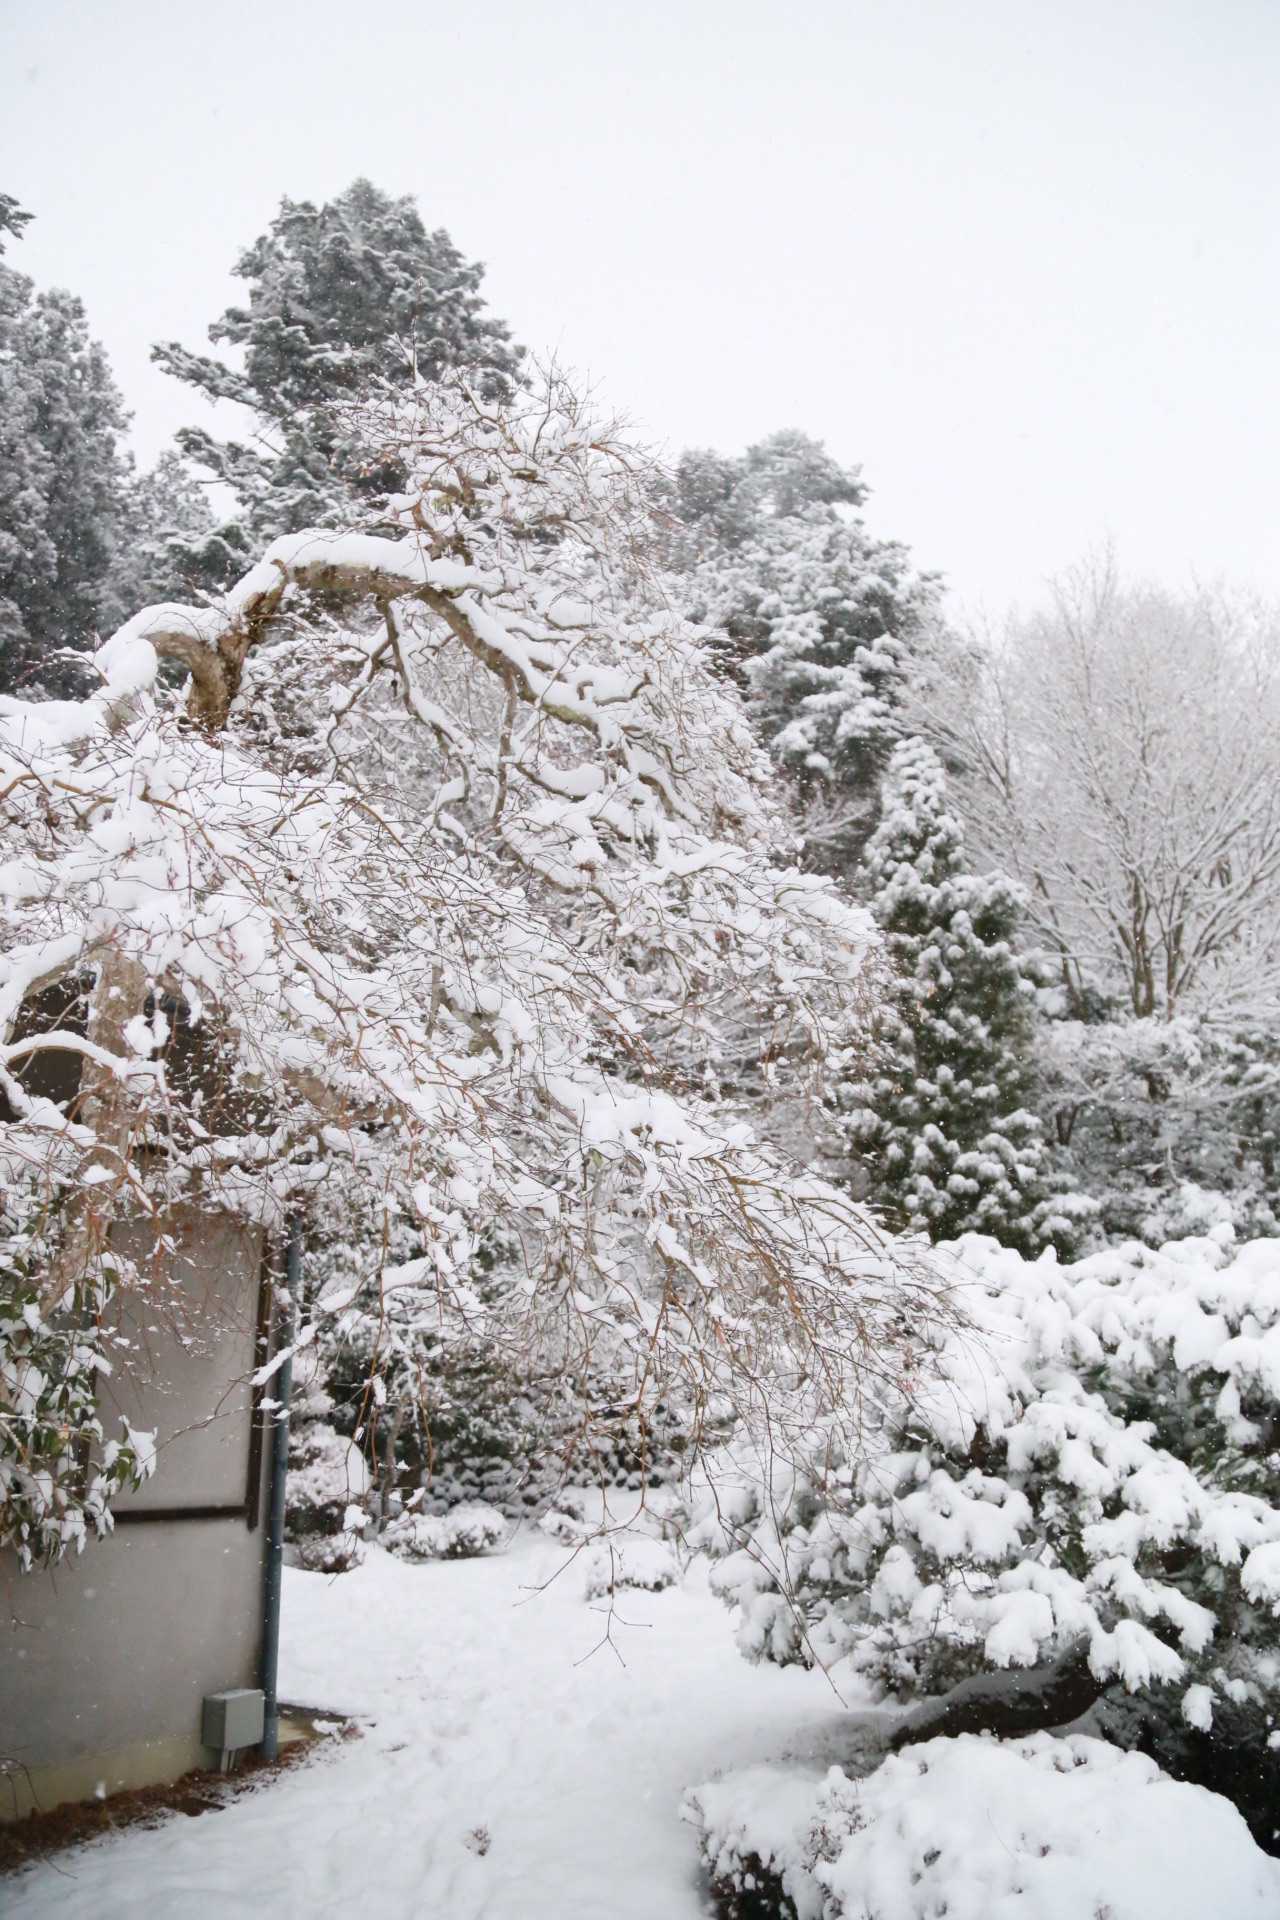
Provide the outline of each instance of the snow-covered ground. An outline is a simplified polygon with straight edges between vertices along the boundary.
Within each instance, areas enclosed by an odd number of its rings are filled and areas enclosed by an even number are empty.
[[[1057,1767],[1051,1751],[1028,1767],[1020,1749],[982,1742],[935,1741],[927,1771],[909,1754],[860,1786],[845,1783],[815,1825],[815,1792],[830,1763],[848,1754],[848,1721],[821,1674],[746,1663],[734,1646],[732,1616],[708,1590],[705,1561],[664,1591],[623,1590],[610,1620],[595,1548],[573,1560],[545,1534],[524,1532],[507,1551],[480,1559],[411,1565],[374,1550],[361,1568],[335,1579],[291,1570],[286,1574],[284,1696],[356,1717],[361,1737],[321,1748],[309,1763],[196,1820],[176,1816],[158,1830],[135,1830],[49,1861],[0,1887],[7,1920],[206,1920],[211,1914],[313,1920],[367,1913],[396,1920],[699,1920],[706,1910],[694,1828],[680,1819],[681,1799],[719,1771],[748,1770],[700,1796],[718,1850],[739,1839],[789,1858],[808,1831],[826,1831],[818,1856],[830,1860],[839,1913],[896,1920],[943,1912],[946,1873],[967,1920],[1097,1920],[1265,1920],[1280,1913],[1280,1866],[1256,1850],[1234,1808],[1199,1789],[1159,1781],[1148,1762],[1115,1756],[1106,1778]],[[779,1759],[798,1763],[787,1778],[751,1770]],[[864,1907],[853,1876],[878,1890],[873,1909]]]
[[[336,1578],[286,1571],[282,1697],[351,1714],[366,1722],[364,1736],[216,1812],[103,1841],[0,1885],[5,1920],[207,1920],[213,1915],[318,1920],[370,1913],[384,1920],[692,1920],[703,1913],[695,1832],[679,1818],[682,1792],[717,1769],[828,1744],[839,1706],[820,1674],[748,1666],[733,1644],[730,1617],[697,1564],[680,1587],[619,1593],[609,1648],[607,1601],[587,1601],[588,1554],[566,1567],[566,1551],[543,1535],[523,1535],[506,1553],[483,1559],[409,1565],[375,1551],[361,1568]]]

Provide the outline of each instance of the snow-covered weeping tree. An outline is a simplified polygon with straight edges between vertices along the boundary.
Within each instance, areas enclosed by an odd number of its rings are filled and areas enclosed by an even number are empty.
[[[207,605],[149,607],[97,652],[100,687],[83,702],[0,703],[6,857],[0,870],[4,1221],[0,1257],[0,1534],[29,1561],[55,1555],[107,1520],[111,1493],[141,1469],[134,1438],[100,1434],[93,1397],[104,1305],[113,1290],[154,1284],[124,1253],[114,1223],[186,1207],[233,1210],[277,1229],[290,1213],[303,1219],[322,1279],[298,1341],[360,1310],[403,1341],[417,1328],[482,1322],[495,1352],[551,1354],[577,1397],[582,1434],[680,1396],[694,1436],[709,1407],[763,1423],[778,1446],[817,1415],[852,1423],[868,1382],[897,1373],[944,1302],[930,1278],[901,1262],[842,1193],[790,1167],[717,1091],[716,1068],[752,1057],[774,1099],[811,1081],[859,1002],[872,929],[826,882],[783,863],[767,768],[739,707],[650,573],[652,468],[554,375],[513,404],[489,401],[458,376],[390,400],[350,422],[409,479],[387,508],[399,537],[312,531],[280,538],[227,596]],[[83,1062],[77,1098],[59,1105],[32,1070],[51,1051]],[[501,1249],[485,1298],[471,1284],[480,1245]],[[181,696],[157,677],[161,658],[189,670]]]

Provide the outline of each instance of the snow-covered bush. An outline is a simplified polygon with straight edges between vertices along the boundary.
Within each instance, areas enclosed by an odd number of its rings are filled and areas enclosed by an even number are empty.
[[[364,411],[351,425],[406,480],[374,533],[311,532],[280,538],[240,583],[214,604],[148,608],[97,652],[98,689],[82,702],[0,702],[0,792],[7,856],[0,873],[0,1069],[5,1240],[20,1280],[4,1313],[6,1382],[32,1339],[51,1343],[66,1368],[96,1335],[66,1319],[78,1290],[140,1283],[109,1239],[122,1216],[153,1220],[161,1259],[170,1209],[230,1210],[279,1230],[290,1214],[303,1222],[317,1279],[297,1336],[300,1350],[370,1314],[403,1344],[456,1319],[504,1353],[554,1366],[576,1396],[579,1434],[605,1449],[621,1423],[643,1435],[656,1408],[677,1396],[695,1441],[713,1407],[796,1434],[818,1403],[843,1425],[940,1303],[938,1282],[899,1257],[846,1195],[791,1165],[719,1090],[718,1067],[754,1068],[755,1115],[820,1077],[836,1031],[856,1017],[873,930],[827,883],[788,864],[783,819],[743,712],[649,564],[656,545],[653,467],[553,375],[511,404],[487,401],[457,377]],[[82,1433],[36,1414],[57,1466],[33,1465],[17,1388],[0,1397],[4,1538],[53,1555],[104,1503],[84,1494]],[[85,1022],[23,1029],[22,1005],[54,983],[88,979]],[[499,1228],[513,1246],[492,1299],[471,1284],[476,1250]],[[29,1066],[43,1051],[80,1065],[72,1100],[41,1092]],[[187,689],[171,693],[157,672],[161,656],[186,666]],[[181,1059],[204,1046],[209,1073],[186,1072]],[[369,1405],[387,1390],[372,1366]]]
[[[99,1272],[78,1277],[63,1295],[61,1325],[41,1312],[42,1273],[52,1251],[27,1192],[16,1181],[17,1193],[4,1207],[9,1221],[30,1223],[0,1243],[0,1510],[6,1517],[5,1531],[25,1570],[41,1559],[81,1548],[90,1528],[100,1532],[108,1525],[109,1502],[116,1494],[133,1489],[155,1469],[152,1435],[135,1432],[125,1421],[122,1435],[106,1437],[97,1408],[97,1388],[104,1357],[91,1330],[99,1319],[114,1276],[105,1259]],[[69,1483],[75,1488],[71,1500],[59,1495]]]
[[[1263,999],[1251,1019],[1220,1022],[1194,1015],[1136,1019],[1099,995],[1089,997],[1089,1019],[1074,1017],[1070,999],[1059,985],[1041,992],[1035,1066],[1038,1096],[1062,1172],[1095,1198],[1100,1232],[1110,1239],[1140,1238],[1155,1246],[1229,1221],[1241,1238],[1280,1233],[1280,1035]]]
[[[1249,1746],[1264,1760],[1280,1697],[1280,1246],[1269,1239],[1234,1248],[1229,1230],[1153,1250],[1134,1243],[1063,1267],[1049,1253],[1034,1262],[975,1235],[952,1245],[971,1325],[945,1334],[935,1373],[887,1398],[852,1452],[817,1434],[809,1474],[744,1458],[740,1484],[720,1473],[691,1523],[691,1539],[721,1555],[713,1581],[740,1609],[739,1642],[751,1657],[839,1664],[901,1700],[945,1696],[907,1724],[909,1732],[991,1724],[1007,1729],[1072,1721],[1093,1704],[1117,1739],[1139,1739],[1185,1771],[1213,1774],[1213,1725],[1223,1720],[1226,1745]],[[1232,1789],[1268,1842],[1280,1819],[1272,1766]]]
[[[511,1532],[510,1524],[502,1514],[484,1505],[458,1506],[444,1516],[431,1516],[408,1510],[391,1520],[380,1534],[380,1544],[400,1557],[412,1560],[465,1558],[474,1557],[506,1542]]]
[[[470,1261],[465,1280],[477,1307],[465,1315],[444,1299],[427,1322],[413,1296],[365,1294],[318,1341],[332,1403],[328,1416],[368,1463],[372,1507],[383,1518],[411,1498],[422,1513],[444,1513],[461,1504],[486,1503],[514,1518],[543,1509],[568,1477],[629,1483],[672,1476],[686,1435],[673,1429],[665,1403],[656,1403],[642,1430],[624,1416],[612,1416],[608,1448],[581,1433],[580,1389],[566,1383],[554,1354],[541,1353],[511,1327],[511,1341],[494,1339],[519,1277],[509,1269],[515,1249],[490,1233]],[[597,1402],[612,1386],[609,1370],[601,1365],[587,1384]]]
[[[680,1577],[680,1565],[675,1549],[670,1542],[631,1529],[619,1534],[612,1533],[590,1545],[586,1554],[586,1596],[590,1599],[608,1596],[627,1588],[658,1592],[673,1586]]]
[[[361,1559],[366,1518],[362,1503],[368,1489],[369,1477],[364,1454],[332,1424],[333,1403],[324,1382],[322,1358],[314,1348],[298,1355],[290,1414],[285,1524],[292,1562],[306,1568],[331,1573],[345,1570]]]
[[[343,1435],[321,1419],[299,1419],[296,1414],[291,1418],[289,1467],[287,1481],[287,1521],[294,1533],[339,1532],[348,1507],[366,1491],[367,1477],[362,1456]]]
[[[837,1766],[822,1779],[762,1766],[701,1785],[687,1798],[684,1816],[696,1825],[721,1913],[805,1920],[998,1920],[1033,1914],[1042,1920],[1202,1920],[1215,1913],[1237,1920],[1265,1920],[1280,1907],[1280,1864],[1263,1855],[1228,1802],[1198,1787],[1171,1781],[1148,1757],[1122,1753],[1094,1738],[1039,1735],[1013,1743],[980,1738],[935,1739],[887,1760],[866,1779],[851,1779]]]

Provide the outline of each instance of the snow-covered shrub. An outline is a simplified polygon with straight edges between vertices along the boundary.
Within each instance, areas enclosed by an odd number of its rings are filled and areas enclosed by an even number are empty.
[[[512,1328],[508,1302],[516,1285],[508,1263],[516,1249],[506,1248],[507,1260],[495,1257],[493,1233],[472,1255],[465,1278],[481,1316],[460,1312],[446,1299],[430,1321],[424,1321],[411,1296],[395,1295],[385,1301],[374,1291],[354,1302],[338,1329],[325,1329],[318,1338],[336,1423],[365,1457],[377,1510],[390,1513],[399,1500],[414,1499],[416,1511],[441,1514],[461,1504],[480,1502],[501,1508],[511,1519],[544,1506],[565,1477],[578,1420],[575,1395],[567,1393],[558,1367]],[[510,1339],[494,1337],[505,1321]]]
[[[677,1418],[678,1394],[656,1401],[639,1421],[605,1349],[594,1356],[587,1377],[567,1383],[554,1352],[541,1351],[518,1322],[524,1297],[501,1256],[502,1237],[491,1233],[473,1257],[465,1278],[478,1311],[463,1313],[446,1297],[428,1320],[412,1295],[365,1292],[336,1325],[320,1330],[315,1357],[325,1372],[327,1419],[361,1457],[366,1474],[365,1501],[371,1517],[380,1522],[410,1503],[418,1514],[443,1514],[476,1502],[499,1509],[511,1520],[544,1511],[567,1483],[581,1482],[638,1488],[675,1480],[689,1445],[688,1422]],[[583,1400],[592,1415],[584,1430]]]
[[[388,1522],[379,1537],[381,1545],[394,1554],[411,1560],[472,1558],[506,1542],[511,1532],[510,1524],[502,1513],[484,1505],[457,1506],[446,1515],[427,1515],[414,1511],[403,1512]]]
[[[1069,997],[1059,985],[1041,992],[1036,1054],[1038,1096],[1061,1172],[1095,1198],[1100,1232],[1109,1239],[1140,1238],[1154,1246],[1229,1222],[1241,1239],[1280,1233],[1280,1031],[1262,1003],[1253,1019],[1224,1022],[1184,1014],[1171,1018],[1129,1018],[1114,1000],[1091,999],[1092,1019],[1074,1017]]]
[[[348,1507],[365,1493],[367,1477],[363,1458],[348,1439],[323,1420],[291,1420],[286,1514],[290,1531],[296,1534],[339,1531]]]
[[[611,1511],[608,1496],[589,1518],[584,1498],[570,1489],[562,1491],[538,1520],[539,1530],[580,1556],[585,1575],[584,1591],[588,1600],[606,1597],[627,1588],[658,1592],[677,1584],[682,1575],[682,1559],[664,1521],[674,1498],[667,1489],[621,1519]]]
[[[346,1570],[361,1560],[366,1517],[361,1504],[368,1489],[369,1475],[362,1452],[330,1422],[334,1406],[323,1382],[320,1358],[313,1349],[298,1356],[290,1414],[285,1523],[292,1562],[308,1569],[331,1573]]]
[[[611,1534],[595,1542],[586,1553],[586,1595],[589,1599],[607,1596],[620,1589],[629,1588],[658,1592],[676,1584],[682,1570],[672,1543],[627,1529],[621,1535]]]
[[[356,413],[349,425],[404,483],[371,532],[286,535],[217,603],[147,608],[96,653],[97,689],[82,702],[0,702],[0,1028],[1,1150],[33,1185],[40,1222],[57,1233],[25,1309],[6,1319],[5,1374],[33,1336],[66,1360],[100,1337],[65,1311],[134,1281],[109,1257],[111,1227],[124,1216],[165,1229],[174,1208],[241,1214],[277,1233],[298,1219],[316,1275],[297,1334],[298,1350],[371,1326],[397,1342],[409,1379],[419,1338],[461,1322],[513,1362],[555,1370],[573,1396],[583,1456],[610,1456],[619,1430],[641,1434],[672,1400],[696,1440],[715,1409],[797,1433],[819,1401],[841,1425],[857,1422],[864,1388],[945,1304],[937,1280],[901,1256],[845,1194],[770,1147],[769,1109],[815,1089],[837,1032],[858,1018],[875,929],[825,881],[790,865],[785,818],[743,711],[651,562],[660,545],[653,464],[552,376],[504,405],[455,376]],[[35,1460],[63,1412],[40,1402],[36,1451],[9,1417],[0,1426],[7,1482],[0,1541],[34,1535],[48,1552],[106,1509],[74,1473],[51,1482]],[[86,1022],[23,1032],[22,1003],[61,980],[87,978]],[[42,1048],[80,1063],[74,1099],[53,1099],[25,1073]],[[178,1069],[178,1036],[217,1053],[219,1099]],[[513,1247],[488,1298],[473,1283],[476,1253],[499,1227]],[[716,1070],[729,1061],[756,1104],[722,1094]],[[368,1407],[388,1401],[375,1340],[368,1370]],[[162,656],[190,675],[181,693],[159,676]]]
[[[52,1326],[40,1311],[41,1275],[50,1253],[50,1237],[19,1166],[0,1155],[0,1437],[0,1510],[3,1534],[25,1568],[81,1547],[89,1529],[103,1530],[111,1497],[136,1486],[155,1469],[154,1437],[125,1425],[122,1437],[106,1437],[96,1404],[99,1375],[105,1357],[85,1327],[92,1327],[108,1295],[108,1274],[87,1275],[67,1291],[64,1324]]]
[[[720,1913],[793,1920],[998,1920],[1033,1914],[1043,1920],[1201,1920],[1228,1913],[1235,1920],[1266,1920],[1280,1908],[1280,1864],[1264,1856],[1229,1803],[1199,1787],[1171,1781],[1148,1757],[1123,1753],[1094,1738],[1039,1735],[1015,1743],[971,1736],[933,1740],[887,1760],[867,1778],[851,1779],[837,1766],[822,1779],[769,1767],[752,1768],[703,1784],[687,1797],[684,1816],[697,1826]]]
[[[291,1542],[288,1548],[289,1563],[306,1571],[332,1575],[347,1572],[361,1563],[365,1556],[365,1525],[367,1517],[361,1508],[354,1505],[347,1509],[342,1526],[335,1532],[305,1534]]]
[[[739,1642],[751,1657],[840,1663],[905,1701],[941,1693],[964,1718],[940,1725],[1055,1725],[1075,1718],[1108,1689],[1115,1698],[1107,1724],[1117,1738],[1140,1739],[1181,1769],[1213,1774],[1213,1719],[1264,1748],[1280,1702],[1280,1244],[1268,1238],[1235,1249],[1229,1230],[1153,1250],[1135,1243],[1062,1267],[1050,1253],[1033,1262],[974,1235],[948,1249],[968,1281],[969,1329],[945,1334],[935,1374],[887,1396],[853,1452],[818,1434],[807,1473],[777,1460],[714,1477],[689,1536],[721,1555],[713,1581],[741,1610]],[[1267,1843],[1280,1823],[1280,1801],[1266,1778],[1232,1788]],[[971,1683],[986,1671],[1009,1677],[974,1700]]]

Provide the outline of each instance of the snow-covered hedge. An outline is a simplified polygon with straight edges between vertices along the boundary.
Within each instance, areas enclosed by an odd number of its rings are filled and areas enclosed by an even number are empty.
[[[827,1920],[1022,1920],[1205,1920],[1211,1915],[1266,1920],[1280,1910],[1280,1864],[1263,1855],[1229,1802],[1198,1787],[1171,1780],[1149,1759],[1080,1735],[1063,1740],[1040,1734],[1016,1743],[980,1738],[936,1739],[888,1760],[866,1779],[851,1779],[837,1766],[822,1780],[759,1766],[707,1783],[688,1796],[684,1815],[700,1828],[703,1851],[723,1911]]]
[[[974,1699],[975,1676],[1004,1671],[1006,1709],[1019,1729],[1038,1724],[1064,1724],[1107,1692],[1133,1723],[1132,1695],[1184,1745],[1224,1716],[1267,1762],[1280,1693],[1280,1248],[1274,1238],[1234,1247],[1229,1230],[1152,1250],[1134,1243],[1061,1267],[1050,1252],[1034,1262],[975,1235],[946,1248],[971,1325],[943,1336],[936,1367],[886,1393],[856,1452],[837,1448],[819,1431],[807,1462],[763,1466],[744,1450],[693,1505],[689,1537],[721,1557],[712,1578],[740,1612],[739,1641],[748,1656],[834,1665],[907,1702],[969,1683],[963,1724],[1000,1724],[1000,1684]]]

